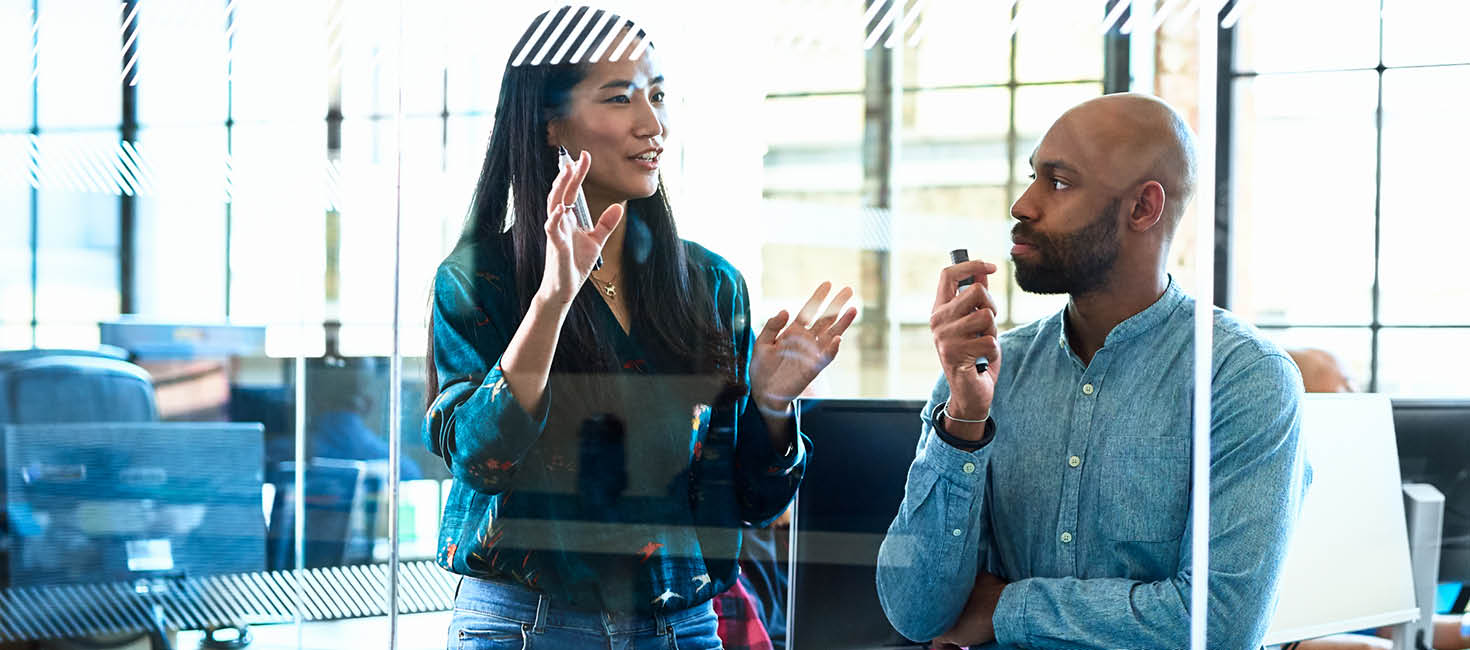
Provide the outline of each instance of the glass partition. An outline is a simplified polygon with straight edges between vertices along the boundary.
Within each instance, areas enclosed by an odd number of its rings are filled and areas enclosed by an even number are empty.
[[[784,0],[749,6],[653,1],[584,4],[309,0],[0,0],[0,545],[0,647],[605,647],[627,642],[725,648],[1010,647],[1332,647],[1319,636],[1358,633],[1332,641],[1458,647],[1466,575],[1463,345],[1470,321],[1455,245],[1465,229],[1453,194],[1465,129],[1456,126],[1470,52],[1446,30],[1465,12],[1454,2]]]

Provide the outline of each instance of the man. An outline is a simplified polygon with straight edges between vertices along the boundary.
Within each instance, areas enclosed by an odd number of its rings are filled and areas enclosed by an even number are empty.
[[[1054,316],[998,336],[986,279],[996,265],[972,260],[943,270],[930,325],[943,373],[922,416],[923,429],[904,498],[880,551],[877,575],[880,598],[891,623],[905,636],[957,644],[1052,648],[1187,648],[1190,636],[1191,560],[1190,505],[1194,304],[1164,271],[1169,244],[1194,189],[1194,140],[1183,120],[1161,100],[1123,93],[1094,99],[1071,109],[1050,128],[1031,157],[1034,181],[1012,207],[1015,277],[1024,291],[1069,294],[1068,307]],[[1287,542],[1307,481],[1299,437],[1300,375],[1285,353],[1227,313],[1216,310],[1213,331],[1211,494],[1208,644],[1211,649],[1256,648],[1266,630]],[[968,276],[978,281],[956,295],[958,284]],[[991,362],[983,374],[974,365],[982,355]]]

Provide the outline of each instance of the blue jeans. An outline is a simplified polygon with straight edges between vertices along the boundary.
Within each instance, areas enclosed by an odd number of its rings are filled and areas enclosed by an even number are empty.
[[[456,597],[453,617],[448,631],[447,650],[572,650],[583,648],[614,650],[721,650],[722,645],[717,635],[717,618],[709,601],[668,615],[658,614],[650,617],[556,607],[542,594],[518,585],[464,576]]]

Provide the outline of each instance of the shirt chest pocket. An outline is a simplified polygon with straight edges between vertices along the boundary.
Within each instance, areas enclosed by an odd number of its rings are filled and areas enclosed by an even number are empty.
[[[1184,531],[1189,503],[1190,455],[1190,439],[1183,438],[1120,437],[1104,453],[1101,460],[1098,500],[1101,531],[1108,540],[1123,542],[1168,542],[1180,539]]]

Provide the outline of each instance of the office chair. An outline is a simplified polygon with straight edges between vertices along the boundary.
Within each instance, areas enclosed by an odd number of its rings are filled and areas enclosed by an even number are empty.
[[[119,350],[31,350],[0,352],[0,424],[58,424],[62,423],[154,421],[158,418],[151,378],[144,369],[117,356]]]

